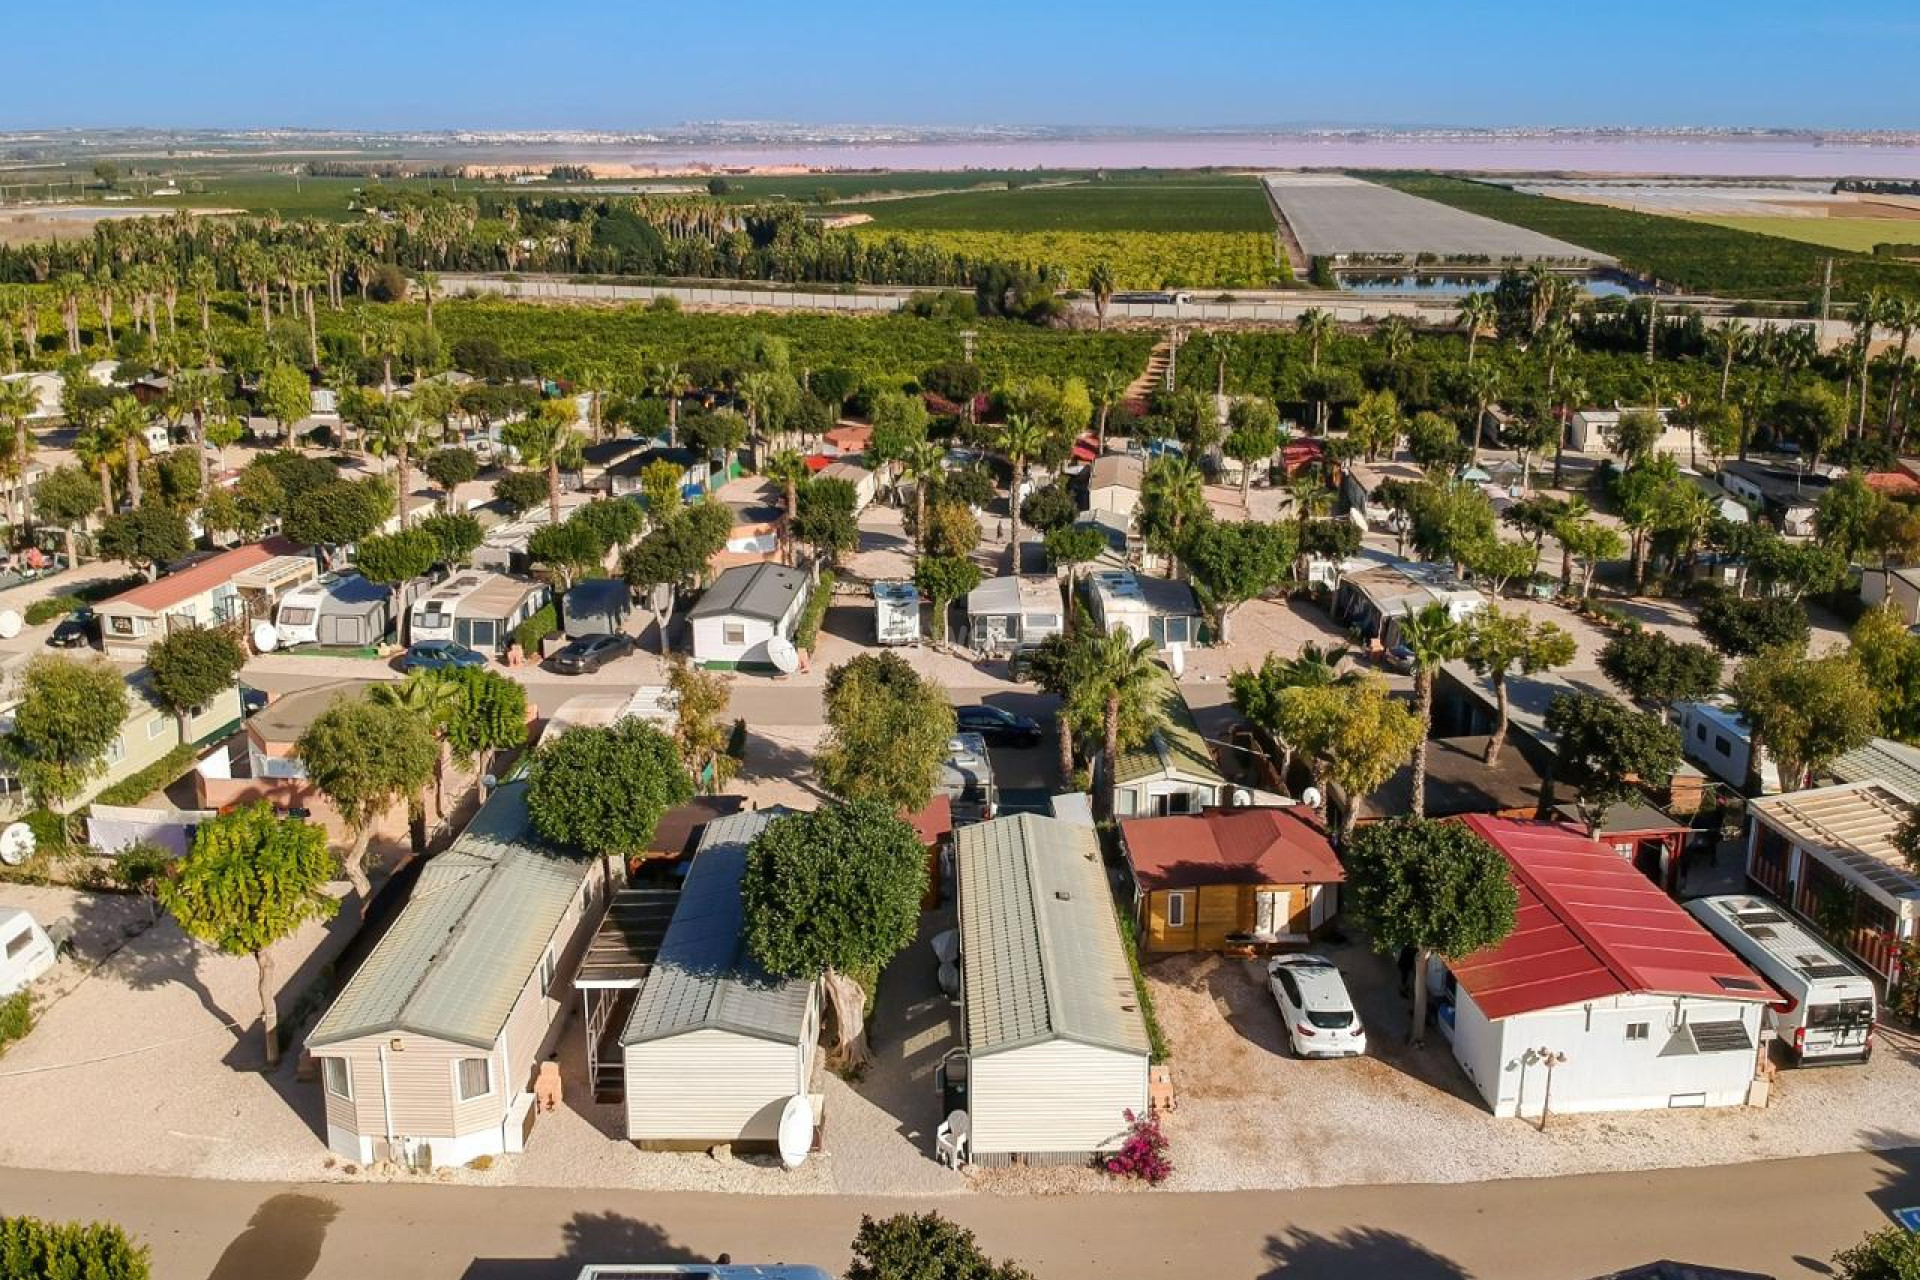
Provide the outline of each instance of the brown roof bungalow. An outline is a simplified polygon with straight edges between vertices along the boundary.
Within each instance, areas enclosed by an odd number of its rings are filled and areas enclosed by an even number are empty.
[[[1209,808],[1197,814],[1123,820],[1120,824],[1122,846],[1133,877],[1135,906],[1148,952],[1215,950],[1231,946],[1305,942],[1335,915],[1344,872],[1324,830],[1310,811],[1293,806],[1229,809]]]

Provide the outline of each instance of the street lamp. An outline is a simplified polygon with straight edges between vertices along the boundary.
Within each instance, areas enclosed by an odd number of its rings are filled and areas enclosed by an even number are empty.
[[[1543,1096],[1542,1110],[1538,1127],[1540,1132],[1545,1132],[1550,1107],[1551,1093],[1554,1069],[1568,1061],[1566,1054],[1545,1046],[1528,1050],[1523,1059],[1530,1064],[1539,1063],[1545,1065],[1547,1073]]]

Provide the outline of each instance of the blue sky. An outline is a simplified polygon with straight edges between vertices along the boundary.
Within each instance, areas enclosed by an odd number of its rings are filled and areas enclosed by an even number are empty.
[[[12,6],[4,27],[13,53],[0,89],[0,128],[125,125],[217,126],[288,125],[364,128],[633,128],[712,118],[920,124],[1698,124],[1920,129],[1920,8],[1910,0],[1600,0],[1581,5],[1519,0],[1143,3],[1138,0],[978,0],[930,5],[909,0],[695,3],[666,0],[384,0],[69,0]]]

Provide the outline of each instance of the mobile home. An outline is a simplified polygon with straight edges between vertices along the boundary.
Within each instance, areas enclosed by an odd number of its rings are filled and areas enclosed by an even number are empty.
[[[917,587],[909,581],[880,581],[873,584],[875,642],[881,645],[908,645],[918,643],[921,636],[920,597]]]
[[[307,1049],[319,1064],[328,1146],[341,1157],[362,1163],[383,1159],[414,1165],[461,1165],[479,1157],[519,1152],[538,1112],[531,1086],[535,1070],[556,1043],[567,1004],[569,979],[620,867],[541,842],[527,813],[525,781],[502,784],[451,848],[428,862],[402,911],[308,1036]]]
[[[708,821],[688,869],[675,911],[622,1035],[627,1137],[646,1149],[702,1149],[722,1143],[761,1149],[776,1148],[784,1108],[794,1096],[811,1094],[820,1025],[819,984],[771,976],[754,961],[746,948],[741,887],[751,841],[788,810],[778,806]]]
[[[1137,642],[1150,639],[1157,649],[1164,651],[1200,643],[1203,619],[1200,604],[1192,588],[1184,582],[1138,574],[1128,570],[1103,570],[1085,576],[1091,616],[1102,631],[1124,630]]]
[[[1095,831],[1077,824],[1029,813],[960,828],[954,837],[962,982],[962,1030],[967,1078],[967,1158],[981,1165],[1079,1163],[1119,1145],[1127,1130],[1127,1113],[1147,1114],[1149,1046]]]
[[[966,596],[968,645],[986,654],[1002,654],[1023,646],[1031,646],[1061,632],[1065,618],[1059,581],[1051,575],[1002,576],[985,580]]]
[[[142,658],[150,646],[179,628],[248,623],[271,617],[275,602],[286,592],[319,576],[313,557],[278,539],[203,556],[163,577],[136,586],[96,606],[104,651],[112,657]]]
[[[1141,746],[1121,752],[1116,764],[1113,785],[1114,816],[1123,817],[1197,813],[1226,801],[1229,788],[1175,681],[1162,671],[1154,695],[1161,709],[1161,724]]]
[[[414,643],[430,640],[451,640],[487,655],[503,655],[517,627],[550,602],[550,591],[545,583],[474,570],[464,570],[435,587],[413,603],[409,618],[409,639]]]
[[[794,641],[800,617],[814,588],[805,571],[763,562],[724,571],[689,612],[694,662],[711,667],[775,668],[779,656],[771,646],[775,640]]]
[[[1864,1061],[1871,1055],[1878,1003],[1873,983],[1826,941],[1798,923],[1772,901],[1744,895],[1726,895],[1696,899],[1685,904],[1688,912],[1787,998],[1769,1008],[1765,1024],[1782,1041],[1796,1063]]]
[[[370,582],[356,573],[327,575],[289,591],[281,599],[274,613],[274,629],[280,647],[313,644],[359,647],[378,644],[388,634],[391,593],[387,587]]]
[[[1124,820],[1119,824],[1123,854],[1129,871],[1142,942],[1148,952],[1219,950],[1237,940],[1249,943],[1304,943],[1331,921],[1338,909],[1338,888],[1346,877],[1324,829],[1305,808],[1289,806],[1206,810],[1199,814]]]

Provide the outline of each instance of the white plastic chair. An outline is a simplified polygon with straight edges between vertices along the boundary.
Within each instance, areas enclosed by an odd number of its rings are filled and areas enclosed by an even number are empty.
[[[936,1155],[940,1162],[956,1169],[967,1160],[966,1151],[970,1129],[970,1119],[967,1111],[955,1110],[938,1127],[936,1134]]]

